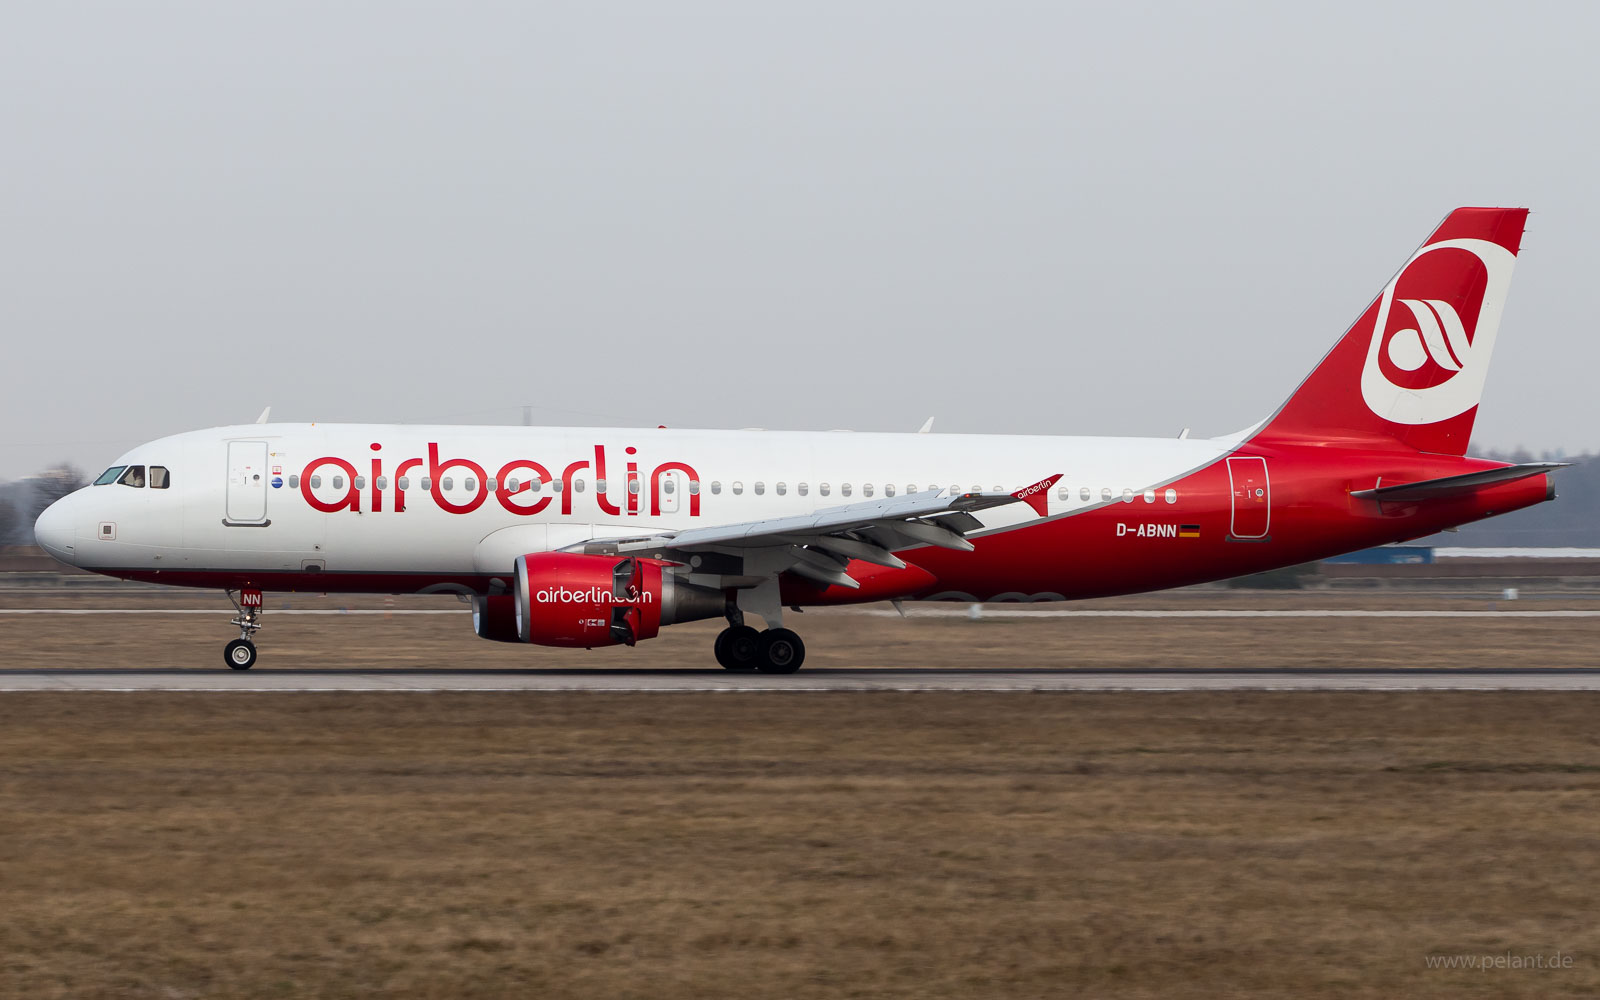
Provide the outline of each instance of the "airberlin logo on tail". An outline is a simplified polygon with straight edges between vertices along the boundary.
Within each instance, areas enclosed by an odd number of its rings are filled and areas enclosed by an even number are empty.
[[[1474,239],[1454,239],[1432,244],[1419,250],[1383,291],[1361,377],[1361,389],[1365,403],[1379,417],[1398,424],[1421,425],[1437,423],[1469,411],[1479,402],[1516,256],[1496,243]]]

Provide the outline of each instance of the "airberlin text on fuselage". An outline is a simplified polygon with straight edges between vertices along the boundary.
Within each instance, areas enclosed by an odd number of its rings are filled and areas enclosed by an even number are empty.
[[[530,504],[517,499],[531,493],[536,481],[542,489],[556,478],[545,465],[530,459],[512,459],[492,473],[479,463],[465,458],[440,458],[438,443],[428,443],[426,459],[415,457],[402,460],[386,474],[381,454],[370,458],[368,474],[359,472],[354,462],[335,456],[318,457],[305,466],[299,478],[299,491],[308,505],[321,512],[363,511],[363,496],[369,512],[384,512],[387,493],[395,512],[406,511],[407,490],[401,486],[413,473],[425,478],[434,504],[450,514],[468,514],[483,506],[491,492],[502,508],[520,517],[538,514],[559,497],[561,514],[573,514],[575,475],[591,469],[595,480],[594,501],[606,515],[641,514],[641,496],[647,489],[650,516],[662,514],[662,477],[675,472],[697,484],[700,474],[685,462],[669,461],[656,466],[649,474],[647,486],[641,479],[633,447],[626,447],[625,476],[620,480],[622,504],[611,501],[610,491],[619,481],[609,480],[605,445],[594,445],[592,463],[585,458],[568,463],[559,476],[564,485],[558,493],[546,493]],[[347,486],[343,495],[332,501],[317,497],[311,479],[318,471],[330,467],[343,472]],[[458,470],[472,485],[470,495],[454,500],[444,494],[443,479],[452,470]],[[686,490],[689,516],[700,515],[699,490]],[[381,443],[369,445],[374,454],[382,450]],[[365,475],[364,488],[357,485],[357,477]],[[491,477],[496,488],[488,488]]]

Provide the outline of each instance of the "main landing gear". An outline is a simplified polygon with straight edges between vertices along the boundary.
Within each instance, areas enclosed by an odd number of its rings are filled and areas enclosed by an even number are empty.
[[[259,590],[242,589],[237,600],[231,590],[226,592],[239,614],[229,622],[240,629],[240,637],[228,643],[224,651],[224,662],[233,670],[249,670],[257,661],[257,651],[251,637],[262,628],[263,593]]]
[[[718,663],[726,669],[736,671],[757,670],[761,672],[783,674],[796,672],[803,663],[805,655],[804,643],[796,633],[786,628],[771,628],[761,631],[743,624],[734,624],[722,631],[715,640],[714,651]]]

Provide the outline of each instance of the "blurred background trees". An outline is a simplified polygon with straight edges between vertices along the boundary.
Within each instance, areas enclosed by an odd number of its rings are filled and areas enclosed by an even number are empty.
[[[33,543],[33,525],[40,513],[56,500],[86,485],[88,481],[83,472],[65,462],[44,470],[29,478],[9,483],[0,483],[0,545],[29,545]]]

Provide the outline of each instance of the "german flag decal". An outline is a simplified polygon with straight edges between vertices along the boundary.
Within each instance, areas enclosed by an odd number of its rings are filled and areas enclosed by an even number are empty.
[[[1201,532],[1200,525],[1196,524],[1184,524],[1179,526],[1178,538],[1199,538]]]

